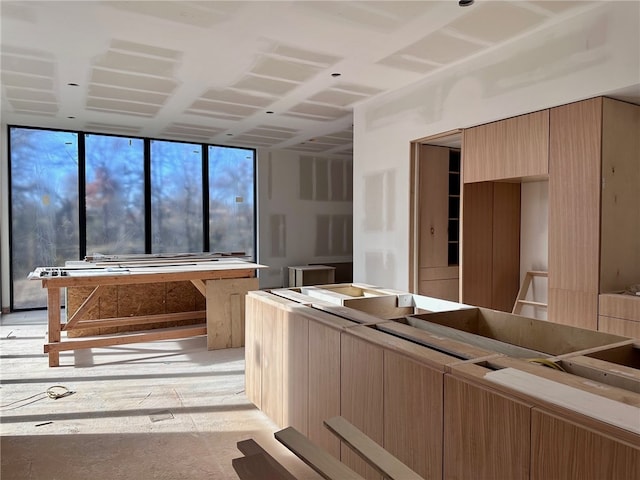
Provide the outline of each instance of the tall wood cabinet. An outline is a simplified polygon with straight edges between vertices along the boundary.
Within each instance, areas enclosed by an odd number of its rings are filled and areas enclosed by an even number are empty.
[[[602,295],[619,292],[640,281],[640,106],[604,97],[597,97],[467,129],[463,133],[463,252],[461,264],[462,302],[503,310],[510,310],[519,286],[519,232],[520,210],[519,182],[549,180],[548,267],[548,319],[560,323],[640,337],[640,322],[635,315],[612,317],[610,311],[629,311],[628,307],[611,310],[611,301],[629,302],[629,298],[606,297],[608,312],[598,312]]]
[[[640,106],[602,97],[598,97],[550,109],[549,177],[549,320],[598,330],[599,294],[623,290],[633,283],[640,283],[640,208]],[[633,336],[640,337],[640,327]],[[609,322],[603,329],[612,330]]]
[[[418,294],[455,301],[459,300],[459,230],[460,208],[460,151],[449,147],[429,145],[420,145],[419,166],[419,214],[418,283]]]

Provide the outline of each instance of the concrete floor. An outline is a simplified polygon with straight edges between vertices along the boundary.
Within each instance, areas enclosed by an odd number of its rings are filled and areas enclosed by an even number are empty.
[[[298,479],[319,479],[317,475],[272,438],[277,426],[251,404],[244,393],[244,349],[206,351],[206,337],[61,352],[61,367],[49,368],[47,356],[42,353],[46,334],[46,311],[14,313],[0,316],[0,448],[2,480],[24,480],[157,479],[170,480],[237,479],[231,460],[243,455],[235,448],[238,441],[253,438],[288,469]],[[62,385],[76,393],[54,400],[46,396],[46,390],[53,385]]]

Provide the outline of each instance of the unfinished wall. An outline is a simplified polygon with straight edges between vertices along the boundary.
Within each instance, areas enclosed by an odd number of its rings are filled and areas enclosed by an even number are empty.
[[[548,220],[549,188],[548,181],[521,183],[521,224],[520,247],[520,285],[522,285],[526,272],[531,270],[548,271]],[[534,277],[529,292],[528,300],[547,303],[548,279],[543,277]],[[536,318],[547,319],[547,312],[545,308],[524,305],[520,314]]]
[[[428,80],[402,90],[356,106],[354,121],[354,280],[407,290],[409,277],[409,144],[413,140],[458,128],[468,127],[578,100],[611,93],[640,84],[640,5],[636,2],[602,2],[588,5],[582,14],[557,25],[527,35],[509,45],[466,60],[453,67],[431,75]],[[382,220],[371,220],[376,211],[371,204],[373,190],[387,184],[375,179],[380,175],[393,179],[393,199],[382,189],[376,208],[382,208]]]
[[[352,214],[352,160],[348,159],[306,155],[282,150],[276,151],[258,150],[258,201],[259,263],[270,267],[259,272],[260,288],[287,287],[289,266],[328,262],[352,262],[353,219]]]

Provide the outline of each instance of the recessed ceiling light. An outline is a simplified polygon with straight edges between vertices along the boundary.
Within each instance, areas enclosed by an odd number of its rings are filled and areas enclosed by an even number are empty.
[[[225,135],[229,136],[233,136],[233,134],[232,133],[228,133]]]
[[[68,83],[67,85],[70,86],[77,87],[80,85],[76,83]]]
[[[73,116],[67,116],[68,119],[74,119],[77,117]]]
[[[464,7],[469,6],[474,4],[474,0],[459,0],[458,3],[460,7]]]
[[[334,72],[336,73],[332,73],[331,76],[333,77],[337,77],[341,76],[341,73],[340,73]]]
[[[266,111],[267,114],[272,114],[275,112],[271,111]]]

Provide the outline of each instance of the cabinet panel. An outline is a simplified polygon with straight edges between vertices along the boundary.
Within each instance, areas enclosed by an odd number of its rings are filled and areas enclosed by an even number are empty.
[[[531,468],[531,480],[547,480],[573,478],[584,480],[619,479],[627,479],[640,478],[640,448],[632,446],[605,435],[574,424],[534,408],[532,411],[531,452],[532,463]],[[567,446],[571,446],[571,454],[567,455]]]
[[[282,388],[283,378],[283,357],[282,353],[283,339],[282,335],[285,311],[277,307],[267,306],[270,312],[262,316],[262,387],[262,411],[275,422],[278,427],[283,428],[283,392]]]
[[[589,293],[572,290],[567,290],[550,288],[548,292],[548,319],[553,322],[596,330],[597,328],[598,306],[598,297],[597,293]]]
[[[633,338],[640,340],[640,321],[628,320],[599,315],[598,320],[598,330],[600,331]]]
[[[422,145],[420,153],[419,214],[420,236],[419,267],[448,267],[448,199],[449,189],[448,182],[449,160],[449,149],[445,147]]]
[[[547,175],[549,171],[548,155],[549,139],[549,110],[544,110],[463,130],[463,169],[464,183],[478,182]]]
[[[442,479],[442,421],[443,373],[429,368],[396,353],[384,350],[384,448],[420,475],[426,479]]]
[[[514,400],[497,394],[449,375],[445,375],[444,391],[444,479],[493,479],[528,480],[530,460],[530,407]]]
[[[377,346],[343,332],[341,339],[341,415],[373,440],[379,444],[383,445],[383,349]],[[341,446],[341,461],[367,479],[378,479],[382,477],[346,445]]]
[[[551,109],[550,122],[549,226],[549,288],[598,293],[599,289],[600,227],[600,202],[601,180],[600,170],[601,154],[602,98],[597,98]]]
[[[420,281],[418,293],[421,295],[458,302],[459,300],[459,281],[457,277],[453,279],[441,280],[428,280]]]
[[[246,312],[245,333],[246,337],[245,348],[245,391],[249,400],[260,409],[262,409],[262,403],[261,399],[262,393],[262,371],[262,315],[261,310],[264,304],[260,301],[256,299],[250,294],[245,297]]]
[[[340,331],[326,326],[316,321],[310,321],[308,325],[309,342],[308,347],[308,366],[309,370],[308,387],[308,438],[314,443],[339,459],[340,455],[340,440],[323,425],[324,420],[340,415]]]
[[[309,375],[308,368],[309,320],[296,311],[285,312],[283,331],[283,426],[292,426],[304,435],[308,435],[308,383]]]
[[[613,292],[623,290],[640,280],[640,113],[640,106],[605,98],[603,102],[602,163],[602,200],[601,227],[600,292]]]
[[[464,185],[463,202],[463,227],[462,286],[462,302],[467,304],[491,308],[492,299],[492,281],[493,203],[493,184],[489,182],[484,182]]]
[[[520,213],[521,197],[520,184],[508,183],[494,183],[492,259],[492,299],[491,308],[503,311],[511,312],[519,290],[520,268]]]

